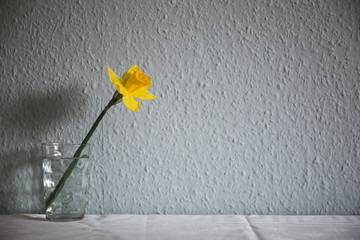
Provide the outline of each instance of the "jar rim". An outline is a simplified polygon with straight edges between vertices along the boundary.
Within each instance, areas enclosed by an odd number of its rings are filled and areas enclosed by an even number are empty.
[[[74,143],[58,142],[45,142],[40,144],[43,146],[58,146],[63,145],[76,146],[87,145],[89,146],[90,144],[88,143],[84,144],[78,143]]]

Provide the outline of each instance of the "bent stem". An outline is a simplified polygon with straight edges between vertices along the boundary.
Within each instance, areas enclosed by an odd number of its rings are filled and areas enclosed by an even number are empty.
[[[46,211],[55,200],[61,191],[64,186],[66,181],[76,166],[79,160],[82,151],[95,131],[97,127],[106,113],[109,108],[114,105],[122,101],[122,95],[117,92],[116,91],[113,97],[108,104],[100,114],[91,128],[79,147],[75,153],[73,157],[74,159],[67,169],[59,181],[55,188],[46,199],[45,202],[45,207]]]

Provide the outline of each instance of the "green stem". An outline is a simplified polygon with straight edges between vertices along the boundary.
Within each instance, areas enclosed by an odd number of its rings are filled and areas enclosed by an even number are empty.
[[[100,114],[91,128],[79,147],[75,153],[73,157],[74,159],[67,169],[66,170],[64,174],[59,181],[54,190],[46,199],[45,202],[45,209],[47,210],[49,207],[55,200],[61,191],[66,181],[76,166],[79,160],[82,151],[95,131],[104,116],[109,108],[117,103],[118,103],[122,96],[120,95],[114,95],[114,96],[109,103]]]

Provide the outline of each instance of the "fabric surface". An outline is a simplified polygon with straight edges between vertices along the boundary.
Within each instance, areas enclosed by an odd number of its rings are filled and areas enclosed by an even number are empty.
[[[0,239],[4,240],[39,239],[119,239],[123,240],[132,239],[140,240],[197,239],[252,239],[256,240],[279,239],[322,239],[330,240],[334,239],[349,240],[355,240],[360,239],[360,216],[261,216],[253,215],[249,216],[235,215],[88,215],[82,220],[70,222],[52,222],[45,220],[45,215],[33,214],[20,214],[18,215],[0,215]]]

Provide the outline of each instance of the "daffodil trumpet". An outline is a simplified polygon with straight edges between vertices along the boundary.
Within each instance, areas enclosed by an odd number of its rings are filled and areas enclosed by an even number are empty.
[[[134,112],[140,108],[140,103],[135,100],[134,97],[142,99],[153,99],[157,97],[151,94],[148,90],[151,85],[151,78],[141,71],[141,69],[136,65],[132,65],[127,71],[123,73],[122,80],[108,67],[109,78],[117,90],[115,92],[112,98],[97,118],[88,133],[75,153],[73,157],[74,159],[65,172],[62,177],[59,181],[54,190],[45,200],[45,208],[47,212],[47,210],[55,200],[61,191],[64,186],[66,181],[76,166],[79,160],[82,151],[95,131],[99,124],[110,107],[111,107],[121,102],[132,111]]]

